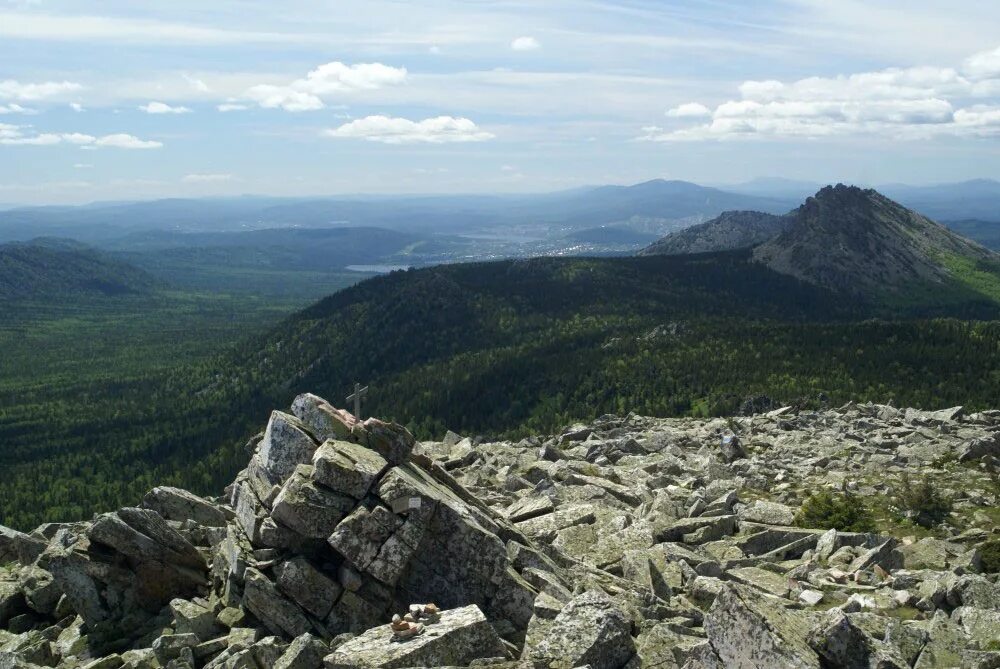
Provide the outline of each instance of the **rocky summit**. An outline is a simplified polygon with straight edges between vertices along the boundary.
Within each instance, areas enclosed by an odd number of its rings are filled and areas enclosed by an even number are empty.
[[[470,666],[616,669],[831,667],[1000,667],[1000,590],[996,544],[1000,410],[966,415],[960,408],[931,412],[868,404],[811,412],[786,408],[746,417],[705,420],[607,416],[553,436],[497,443],[450,434],[441,442],[417,443],[404,427],[372,418],[363,421],[313,395],[301,395],[288,412],[274,411],[264,431],[249,443],[249,462],[222,497],[210,500],[170,486],[152,489],[139,504],[81,522],[44,525],[29,533],[0,528],[0,667],[328,669]],[[870,519],[819,513],[837,500],[865,501]],[[916,489],[950,500],[948,507],[920,502]]]

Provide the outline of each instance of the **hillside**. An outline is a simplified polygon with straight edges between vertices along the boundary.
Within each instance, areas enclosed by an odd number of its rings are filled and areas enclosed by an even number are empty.
[[[27,243],[11,243],[0,245],[0,299],[17,300],[58,297],[63,298],[75,295],[94,295],[113,296],[148,292],[157,284],[154,278],[138,268],[68,240],[43,239]]]
[[[167,231],[134,233],[106,245],[119,257],[174,285],[194,290],[220,290],[242,292],[252,288],[254,292],[265,295],[299,291],[315,299],[327,293],[319,292],[309,285],[347,284],[345,267],[353,265],[376,265],[424,244],[428,241],[428,237],[379,228],[285,228],[232,232],[183,233]]]
[[[388,274],[338,292],[219,357],[181,364],[151,380],[139,373],[124,378],[30,383],[0,391],[0,523],[24,527],[46,520],[77,518],[124,503],[156,484],[180,485],[207,493],[228,483],[244,457],[242,446],[271,406],[287,404],[296,393],[311,390],[342,399],[357,381],[371,386],[366,411],[398,420],[423,437],[441,436],[447,428],[494,435],[524,435],[612,412],[667,416],[733,414],[751,397],[816,405],[820,398],[892,401],[927,407],[958,404],[984,409],[994,401],[1000,329],[996,324],[942,320],[870,320],[874,316],[897,318],[910,312],[880,311],[752,262],[748,251],[690,256],[593,259],[546,259],[446,266]],[[955,304],[920,313],[997,318],[996,306]]]
[[[974,292],[992,300],[1000,296],[999,256],[873,190],[839,185],[825,187],[788,216],[793,220],[784,232],[754,250],[754,259],[777,271],[840,292],[873,297],[893,296],[903,298],[923,299],[925,293]]]
[[[994,251],[1000,251],[1000,221],[994,220],[964,219],[958,220],[942,221],[949,229]],[[1000,217],[1000,211],[997,216]]]
[[[642,250],[639,255],[678,255],[740,249],[755,246],[771,239],[787,228],[791,221],[789,217],[751,211],[727,211],[710,221],[675,232],[661,239]]]

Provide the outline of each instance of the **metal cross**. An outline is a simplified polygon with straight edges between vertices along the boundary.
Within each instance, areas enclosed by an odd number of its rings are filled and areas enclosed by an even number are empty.
[[[354,414],[356,418],[361,419],[361,407],[362,399],[367,397],[368,391],[368,385],[362,388],[360,384],[356,382],[354,392],[346,398],[346,402],[354,402]]]

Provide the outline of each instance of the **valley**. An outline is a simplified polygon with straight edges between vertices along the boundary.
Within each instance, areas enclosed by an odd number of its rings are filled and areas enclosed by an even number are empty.
[[[988,252],[866,191],[824,190],[790,215],[744,214],[708,219],[711,208],[670,224],[651,224],[644,185],[631,209],[637,230],[583,222],[563,242],[529,225],[440,235],[375,227],[332,227],[204,231],[136,230],[86,243],[49,240],[3,247],[36,254],[40,268],[53,267],[51,253],[65,253],[58,272],[39,272],[32,294],[6,298],[0,333],[0,469],[0,523],[18,527],[86,515],[127,502],[155,484],[176,484],[202,493],[216,490],[232,477],[242,458],[242,445],[265,411],[306,390],[340,398],[358,381],[371,387],[366,411],[401,422],[421,438],[438,438],[449,429],[503,437],[554,431],[575,420],[591,420],[606,413],[704,417],[737,414],[748,406],[788,404],[817,408],[851,400],[899,403],[928,408],[961,403],[973,409],[990,408],[1000,376],[1000,275]],[[876,243],[908,251],[895,270],[899,289],[867,272],[863,261],[849,267],[849,284],[813,261],[826,257],[816,249],[835,246],[822,235],[843,233],[860,249]],[[93,290],[93,276],[113,277],[123,289]],[[769,246],[789,251],[792,262],[762,260]],[[673,233],[639,258],[630,255],[663,233]],[[675,236],[683,241],[676,255],[657,255]],[[5,285],[14,285],[22,266],[12,266]],[[667,204],[663,210],[691,215],[693,210]],[[843,229],[843,219],[863,222]],[[619,216],[621,203],[606,209]]]

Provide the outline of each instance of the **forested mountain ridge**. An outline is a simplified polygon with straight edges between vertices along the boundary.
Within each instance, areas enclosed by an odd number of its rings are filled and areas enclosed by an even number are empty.
[[[902,312],[843,296],[770,270],[743,251],[689,256],[593,259],[555,258],[452,265],[387,274],[336,293],[228,352],[205,362],[183,365],[153,380],[140,375],[117,382],[14,390],[0,397],[0,523],[27,528],[44,520],[68,520],[133,501],[154,485],[176,485],[217,494],[244,462],[243,444],[272,407],[285,405],[304,389],[343,399],[357,381],[371,386],[364,413],[399,420],[422,438],[442,435],[447,428],[470,433],[514,436],[554,430],[570,422],[612,412],[660,416],[733,414],[749,396],[816,404],[821,395],[831,402],[878,400],[932,408],[960,404],[979,409],[993,405],[1000,376],[1000,328],[997,324],[948,320],[872,320],[918,315],[998,317],[996,303],[972,302]]]
[[[65,297],[71,295],[103,295],[108,296],[145,293],[153,289],[157,282],[152,276],[133,266],[70,240],[40,239],[31,242],[0,244],[0,300],[20,300],[44,297]]]

